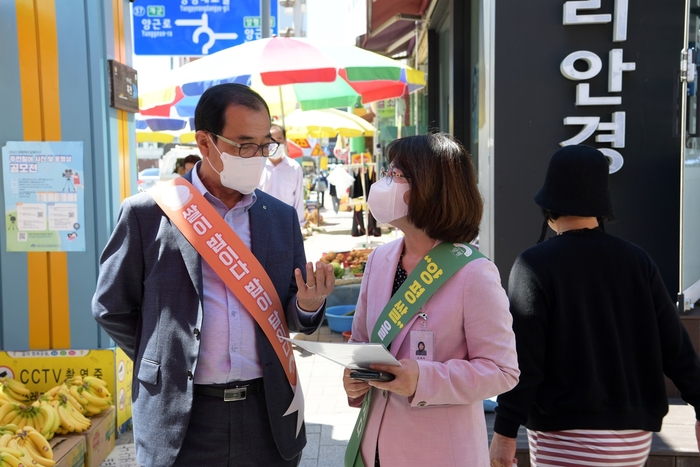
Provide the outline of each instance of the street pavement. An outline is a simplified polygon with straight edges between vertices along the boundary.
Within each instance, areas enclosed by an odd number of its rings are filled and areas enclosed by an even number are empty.
[[[344,453],[359,410],[348,406],[346,396],[342,386],[342,367],[322,357],[295,349],[295,354],[302,387],[305,397],[305,416],[307,439],[307,445],[303,452],[300,467],[341,467],[343,463]],[[337,214],[330,210],[320,210],[325,222],[304,240],[307,261],[316,261],[320,259],[323,253],[330,251],[347,251],[357,248],[375,247],[396,238],[395,233],[385,233],[380,237],[352,237],[350,233],[352,224],[352,213],[342,211]],[[102,467],[138,467],[134,459],[133,431],[126,431],[117,440],[115,449],[105,462]],[[292,334],[292,338],[325,342],[344,342],[344,337],[339,333],[333,332],[324,324],[317,332],[309,336]],[[330,197],[326,201],[330,205]]]

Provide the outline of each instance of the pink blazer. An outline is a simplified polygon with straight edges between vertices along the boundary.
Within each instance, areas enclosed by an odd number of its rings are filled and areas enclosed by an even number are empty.
[[[418,360],[420,372],[416,392],[412,399],[376,389],[372,391],[372,404],[361,446],[365,467],[373,466],[378,441],[381,467],[430,466],[489,467],[487,436],[482,400],[506,392],[517,384],[519,374],[512,323],[507,296],[501,285],[498,270],[490,260],[479,259],[473,261],[456,273],[430,298],[421,311],[428,314],[426,328],[434,332],[434,361]],[[369,336],[382,310],[390,298],[396,268],[403,246],[403,238],[376,249],[369,257],[363,279],[353,322],[352,341],[369,342]],[[391,353],[398,359],[411,358],[410,331],[422,329],[422,318],[416,316],[408,322],[391,344]],[[350,405],[360,407],[360,399],[349,400]]]

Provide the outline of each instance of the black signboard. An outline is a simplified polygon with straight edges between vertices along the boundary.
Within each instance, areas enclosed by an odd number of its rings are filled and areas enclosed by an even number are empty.
[[[675,297],[678,290],[679,239],[680,139],[678,126],[680,95],[679,66],[684,33],[684,0],[584,1],[498,2],[496,7],[494,152],[495,182],[494,257],[505,282],[516,255],[537,242],[543,220],[540,209],[532,200],[542,184],[550,157],[562,145],[583,143],[601,149],[611,160],[610,188],[616,221],[605,225],[607,231],[643,247],[658,265],[670,294]]]
[[[110,106],[119,109],[134,113],[139,113],[138,98],[138,79],[136,70],[128,66],[113,60],[108,60],[109,72]]]

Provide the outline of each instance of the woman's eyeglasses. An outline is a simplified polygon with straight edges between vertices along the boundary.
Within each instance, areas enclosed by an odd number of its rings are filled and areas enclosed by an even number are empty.
[[[387,184],[391,184],[394,177],[397,177],[398,179],[403,181],[398,181],[398,183],[408,182],[410,180],[406,176],[398,173],[391,167],[388,171],[386,168],[382,168],[380,171],[379,181],[385,178],[389,178]]]

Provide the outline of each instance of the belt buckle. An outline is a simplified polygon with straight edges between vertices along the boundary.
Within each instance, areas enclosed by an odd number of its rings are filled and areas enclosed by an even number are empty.
[[[233,401],[238,401],[245,400],[247,396],[247,387],[242,387],[239,388],[224,389],[224,401],[228,402]]]

